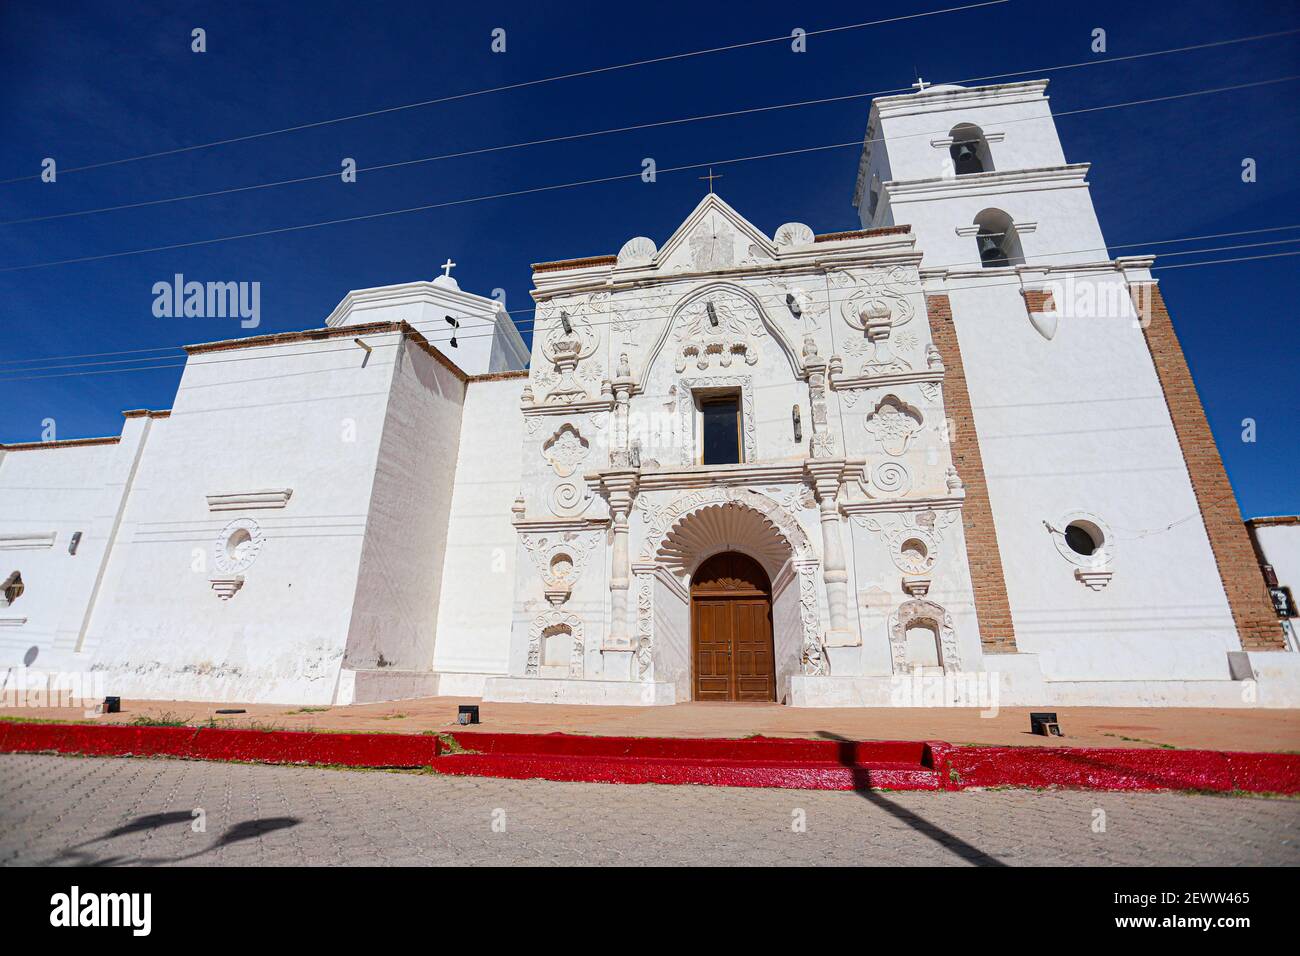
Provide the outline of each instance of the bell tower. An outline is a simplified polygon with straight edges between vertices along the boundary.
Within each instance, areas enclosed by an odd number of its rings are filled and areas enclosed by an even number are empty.
[[[872,102],[854,198],[863,229],[909,223],[925,256],[925,267],[991,268],[1104,261],[1109,259],[1086,183],[1087,164],[1067,164],[1046,96],[1046,79],[969,88],[918,82],[916,93],[879,98]]]

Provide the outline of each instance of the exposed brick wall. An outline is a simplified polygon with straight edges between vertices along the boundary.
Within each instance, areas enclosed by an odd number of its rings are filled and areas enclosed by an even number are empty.
[[[1040,313],[1052,311],[1055,307],[1051,290],[1042,290],[1022,289],[1021,293],[1025,300],[1027,311],[1031,313]]]
[[[947,415],[951,421],[950,433],[953,464],[964,483],[966,496],[962,511],[966,543],[982,646],[986,653],[1015,653],[1016,644],[1000,553],[965,373],[948,295],[926,295],[932,338],[944,362],[945,368],[943,391]]]
[[[1283,635],[1270,601],[1261,570],[1179,342],[1159,288],[1153,282],[1131,285],[1132,295],[1142,321],[1145,337],[1168,407],[1226,595],[1244,650],[1281,650],[1285,647]]]

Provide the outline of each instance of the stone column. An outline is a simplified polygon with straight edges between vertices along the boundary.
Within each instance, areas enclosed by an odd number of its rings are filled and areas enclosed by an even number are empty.
[[[819,508],[823,543],[823,576],[826,587],[830,620],[830,629],[825,643],[830,647],[854,646],[859,643],[857,632],[849,615],[848,600],[848,576],[845,561],[837,497],[846,465],[844,459],[812,459],[805,462],[805,470],[814,489]]]
[[[615,467],[636,467],[640,463],[633,454],[629,441],[629,400],[634,385],[628,365],[628,357],[622,353],[616,375],[611,385],[614,402],[614,420],[611,438],[610,453],[610,464]]]
[[[609,504],[613,534],[612,555],[610,578],[611,614],[610,624],[602,649],[607,679],[631,680],[631,663],[635,647],[628,621],[628,593],[631,581],[628,541],[628,521],[637,484],[638,473],[634,468],[607,472],[600,476],[601,489]]]

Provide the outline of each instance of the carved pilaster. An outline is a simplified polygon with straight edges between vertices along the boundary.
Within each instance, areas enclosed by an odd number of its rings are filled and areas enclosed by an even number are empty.
[[[602,650],[630,653],[635,647],[630,631],[628,617],[628,592],[630,585],[630,567],[628,541],[628,520],[637,487],[638,472],[632,469],[601,473],[600,478],[600,491],[608,502],[613,533],[611,573],[610,577],[611,611],[610,625]]]
[[[843,459],[813,459],[805,462],[805,471],[813,488],[819,508],[823,542],[823,576],[826,588],[830,621],[830,631],[825,642],[831,646],[856,646],[860,641],[855,624],[848,611],[848,580],[837,499],[841,485],[850,469],[850,464]]]

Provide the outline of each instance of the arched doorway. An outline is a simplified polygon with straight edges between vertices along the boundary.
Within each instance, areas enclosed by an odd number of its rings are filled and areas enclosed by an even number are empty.
[[[700,701],[776,701],[775,657],[773,641],[771,588],[768,576],[755,560],[736,552],[724,552],[709,558],[699,566],[691,580],[691,621],[694,699]]]

